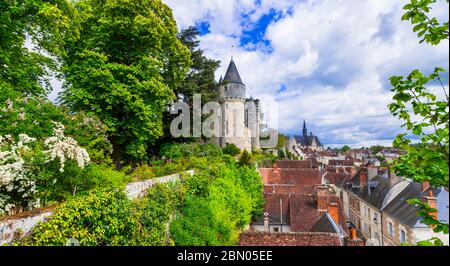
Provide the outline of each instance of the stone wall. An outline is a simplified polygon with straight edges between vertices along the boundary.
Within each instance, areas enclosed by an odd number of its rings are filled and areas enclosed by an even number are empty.
[[[52,209],[39,210],[35,210],[18,215],[14,215],[7,217],[0,221],[0,246],[11,243],[16,239],[21,237],[31,232],[31,231],[38,223],[43,222],[53,213]],[[140,182],[129,183],[126,187],[124,192],[126,193],[129,198],[133,199],[144,195],[147,190],[156,184],[172,182],[179,180],[182,174],[175,174],[166,176],[144,181]],[[186,172],[185,174],[194,175],[194,169]]]
[[[28,217],[18,218],[0,221],[0,246],[6,244],[10,243],[15,240],[27,234],[31,231],[34,226],[40,222],[42,222],[54,212],[52,211],[45,211]]]
[[[166,176],[158,178],[147,180],[146,181],[129,183],[125,188],[125,192],[129,198],[133,199],[142,196],[144,196],[146,191],[154,185],[157,184],[172,182],[178,181],[180,178],[180,174],[174,174],[172,175]],[[185,174],[193,175],[194,174],[194,170],[190,170],[190,171],[185,172]]]

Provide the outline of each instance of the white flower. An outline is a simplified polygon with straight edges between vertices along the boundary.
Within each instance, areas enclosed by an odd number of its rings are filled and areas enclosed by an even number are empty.
[[[79,146],[76,140],[73,139],[64,135],[64,126],[59,123],[55,123],[54,131],[54,135],[46,139],[44,143],[47,148],[46,152],[50,157],[50,162],[58,158],[60,162],[60,171],[63,172],[66,159],[70,159],[75,160],[80,168],[84,168],[90,161],[89,155],[87,151]]]
[[[33,196],[36,191],[36,187],[29,169],[27,166],[25,161],[22,157],[22,151],[30,149],[27,144],[36,140],[25,134],[20,134],[17,143],[14,142],[11,136],[0,136],[0,188],[8,193],[0,195],[0,214],[8,213],[15,205],[10,202],[10,197],[8,194],[12,193],[20,195],[22,198],[26,199]]]

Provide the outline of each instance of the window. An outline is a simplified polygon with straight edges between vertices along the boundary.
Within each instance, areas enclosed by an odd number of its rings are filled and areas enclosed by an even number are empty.
[[[400,230],[400,242],[402,243],[406,243],[406,232],[404,230]]]
[[[274,227],[274,232],[279,232],[279,227]]]
[[[394,236],[394,232],[393,225],[390,221],[388,224],[388,231],[390,236]]]

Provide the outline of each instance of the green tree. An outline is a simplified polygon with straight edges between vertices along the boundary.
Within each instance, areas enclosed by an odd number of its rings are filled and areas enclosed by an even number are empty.
[[[384,149],[384,147],[379,145],[375,145],[375,146],[370,147],[370,150],[375,154],[379,153],[380,152]]]
[[[200,34],[196,27],[190,27],[183,30],[178,34],[180,40],[190,51],[192,63],[191,67],[180,86],[175,89],[177,94],[182,94],[189,99],[189,103],[192,103],[192,98],[195,93],[202,95],[202,101],[205,102],[217,100],[218,94],[215,78],[215,73],[220,65],[220,61],[210,59],[204,56],[203,50],[199,48],[199,42],[198,38]]]
[[[79,13],[80,33],[79,38],[66,40],[67,56],[64,62],[65,88],[62,99],[74,111],[84,110],[89,113],[95,113],[108,127],[110,140],[113,146],[113,159],[119,168],[123,160],[140,161],[146,157],[147,147],[163,135],[163,113],[170,102],[175,99],[174,89],[179,86],[190,66],[189,51],[177,37],[177,27],[170,8],[159,0],[150,1],[130,0],[82,0],[75,3]]]
[[[348,145],[344,145],[340,150],[341,150],[341,152],[345,153],[351,150],[351,149]]]
[[[58,57],[64,54],[62,38],[71,38],[77,34],[76,29],[76,12],[71,2],[66,0],[23,0],[19,1],[15,0],[0,0],[0,90],[2,95],[8,89],[21,93],[29,93],[35,95],[44,95],[50,91],[49,74],[57,68],[57,63],[48,56]],[[33,41],[34,45],[46,52],[47,56],[40,52],[31,50],[24,46],[27,38]]]
[[[390,78],[394,94],[394,102],[388,106],[391,112],[405,122],[404,126],[408,132],[398,135],[394,142],[394,146],[405,150],[407,154],[399,158],[395,163],[395,170],[399,175],[411,178],[417,182],[428,182],[435,187],[449,187],[449,104],[448,89],[444,85],[440,74],[446,70],[437,67],[434,72],[429,75],[422,74],[419,70],[414,70],[408,77],[396,76]],[[436,19],[428,16],[432,4],[436,3],[436,0],[412,0],[403,8],[407,11],[401,20],[409,20],[414,26],[413,31],[418,33],[421,42],[425,42],[431,45],[437,45],[443,40],[449,39],[448,30],[448,22],[441,24]],[[418,199],[408,201],[418,206],[419,214],[424,217],[423,223],[433,226],[435,232],[449,233],[449,225],[433,218],[432,213],[436,211]],[[432,82],[442,87],[444,97],[433,94],[429,87]],[[421,141],[417,145],[411,145],[411,140],[407,137],[410,132]],[[441,244],[439,240],[434,239],[418,243],[422,245]]]

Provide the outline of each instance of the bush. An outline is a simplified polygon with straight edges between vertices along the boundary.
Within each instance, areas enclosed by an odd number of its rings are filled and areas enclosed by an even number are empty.
[[[239,165],[242,166],[249,166],[249,167],[253,166],[253,159],[250,153],[245,150],[244,151],[241,156],[239,160]]]
[[[205,198],[197,197],[187,199],[185,206],[183,209],[183,215],[174,220],[170,228],[171,236],[176,246],[216,246],[223,244],[221,241],[222,237],[219,233],[219,225],[214,216],[209,202]]]
[[[160,156],[164,159],[169,160],[175,160],[194,156],[201,157],[203,156],[208,157],[217,157],[222,155],[222,151],[218,145],[212,144],[183,143],[182,144],[172,143],[167,143],[162,145],[160,152]]]
[[[135,168],[135,169],[131,174],[131,181],[136,182],[136,181],[147,180],[152,179],[156,177],[156,175],[153,168],[147,165],[139,165],[139,166]]]
[[[66,135],[75,139],[79,145],[87,150],[93,162],[100,163],[111,163],[109,156],[112,150],[111,145],[107,138],[107,127],[97,117],[80,112],[78,113],[71,113],[65,108],[54,104],[45,98],[15,94],[15,97],[11,98],[0,97],[0,135],[10,135],[17,137],[21,134],[26,134],[31,137],[40,140],[50,137],[53,133],[54,123],[61,123],[65,128]]]
[[[172,219],[172,218],[182,207],[184,199],[184,187],[179,183],[174,184],[159,184],[150,189],[147,195],[140,205],[140,221],[143,228],[142,241],[141,239],[142,244],[154,246],[169,245],[173,244],[170,240],[169,236],[168,225]]]
[[[235,245],[238,240],[239,232],[249,224],[252,218],[257,217],[261,214],[264,205],[262,180],[254,168],[238,167],[234,159],[228,155],[224,155],[221,159],[209,157],[206,164],[203,158],[190,158],[203,168],[195,168],[196,174],[185,179],[187,202],[181,213],[170,227],[175,245]]]
[[[137,219],[133,212],[134,206],[133,202],[128,199],[124,193],[115,191],[99,189],[91,191],[85,195],[68,201],[56,208],[53,214],[47,222],[39,224],[33,231],[30,236],[23,240],[23,245],[49,246],[62,246],[66,244],[67,240],[71,237],[77,239],[82,246],[124,246],[136,244],[136,239],[139,239],[140,232]]]
[[[227,154],[231,156],[235,156],[241,153],[241,151],[236,145],[232,144],[227,144],[225,148],[223,148],[223,153],[226,154]]]

